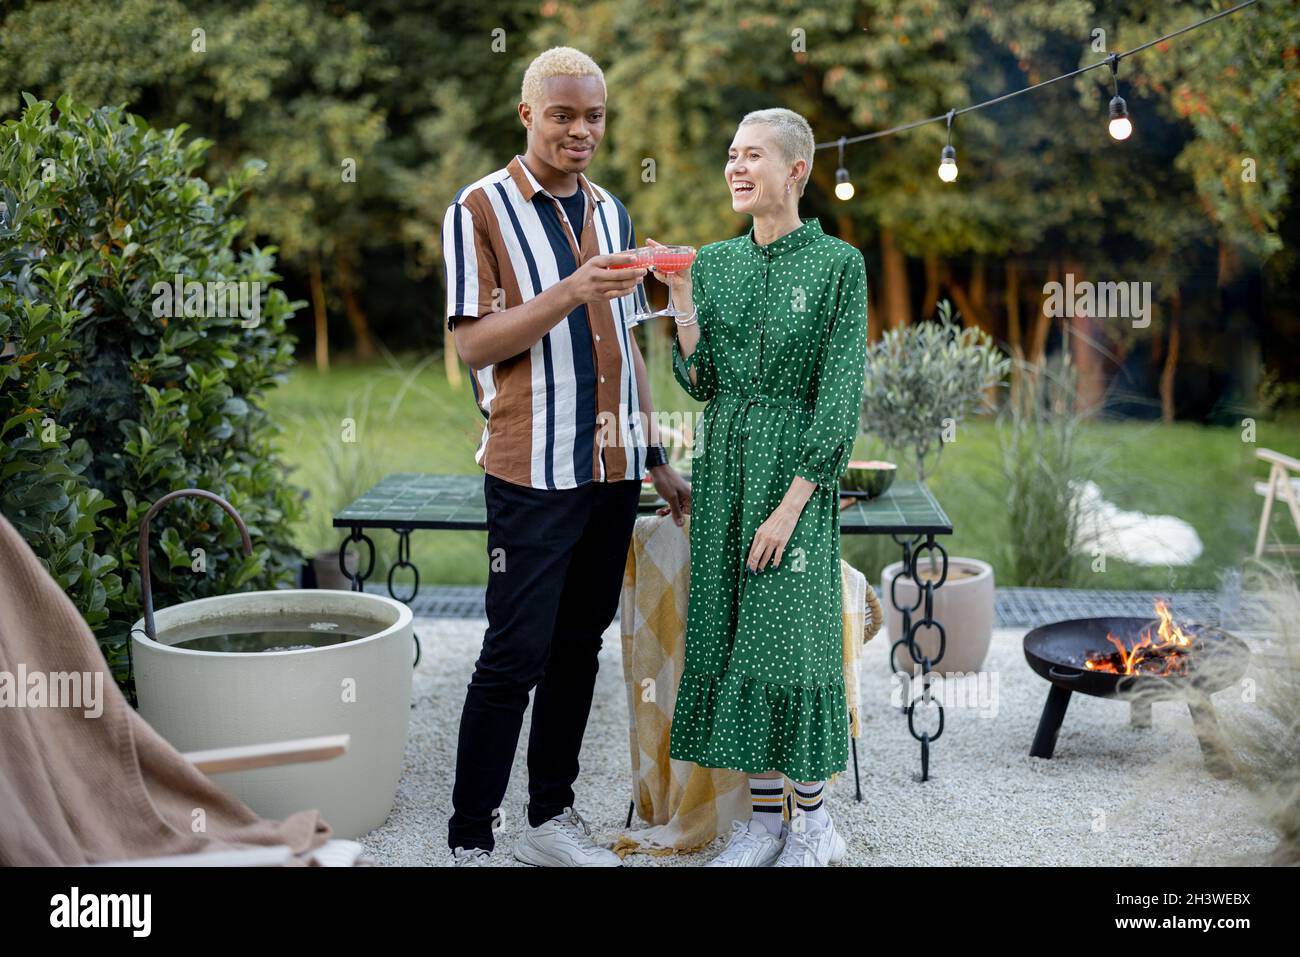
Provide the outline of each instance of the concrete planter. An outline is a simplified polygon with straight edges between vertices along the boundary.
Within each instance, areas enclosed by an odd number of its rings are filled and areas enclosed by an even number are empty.
[[[214,780],[264,817],[281,818],[300,810],[317,808],[339,838],[355,838],[383,824],[393,806],[409,725],[413,651],[412,614],[407,606],[380,595],[303,589],[244,593],[203,599],[163,609],[155,614],[157,642],[145,637],[143,619],[135,624],[132,647],[140,715],[178,750],[189,751],[345,733],[352,737],[346,755],[329,761],[214,775]],[[329,619],[332,615],[373,622],[373,634],[309,649],[244,653],[201,651],[172,646],[197,634],[213,634],[212,624],[236,620],[255,618],[298,623]]]
[[[986,659],[991,640],[994,611],[994,574],[991,564],[971,558],[950,557],[947,581],[933,591],[933,617],[944,629],[947,642],[943,657],[933,668],[940,673],[979,671]],[[882,599],[891,645],[902,637],[902,617],[890,600],[890,585],[902,569],[902,562],[896,562],[886,567],[882,574]],[[927,626],[916,630],[916,640],[923,654],[936,655],[939,650],[939,634],[937,629]],[[918,602],[918,588],[909,578],[898,582],[896,593],[899,603],[909,608]],[[916,666],[905,644],[894,649],[894,665],[911,676]],[[918,574],[929,575],[929,556],[924,553],[918,565]],[[913,622],[923,615],[923,607],[913,612]]]

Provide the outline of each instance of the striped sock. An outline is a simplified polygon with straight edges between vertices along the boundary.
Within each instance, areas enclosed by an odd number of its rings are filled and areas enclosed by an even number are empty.
[[[829,822],[829,817],[823,800],[824,782],[816,782],[807,784],[795,781],[793,785],[797,810],[805,814],[805,821],[817,828],[826,826]]]
[[[779,837],[783,824],[783,798],[784,786],[782,778],[757,778],[751,777],[749,781],[751,794],[752,812],[751,822],[756,821],[774,835]]]

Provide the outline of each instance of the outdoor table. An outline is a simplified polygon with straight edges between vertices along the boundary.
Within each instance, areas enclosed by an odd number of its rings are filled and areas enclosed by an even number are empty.
[[[841,534],[888,534],[902,549],[902,570],[890,585],[889,601],[901,614],[902,626],[889,651],[890,669],[898,673],[893,656],[898,645],[905,644],[919,671],[913,678],[920,682],[920,694],[909,693],[900,711],[907,719],[909,732],[920,744],[921,769],[917,781],[928,780],[930,746],[942,735],[944,724],[943,704],[931,696],[929,675],[942,657],[946,639],[942,625],[933,618],[933,592],[945,583],[948,570],[948,555],[936,536],[952,534],[951,523],[938,501],[922,482],[901,480],[876,499],[841,499]],[[391,566],[387,580],[388,595],[407,604],[419,593],[419,571],[410,560],[410,533],[417,530],[487,531],[482,472],[473,474],[396,473],[387,476],[335,515],[332,526],[349,530],[339,549],[339,566],[358,592],[374,571],[375,545],[366,532],[369,528],[394,530],[399,537],[397,561]],[[923,655],[915,640],[918,629],[925,626],[931,626],[939,633],[939,653],[933,660]],[[916,574],[919,556],[936,553],[941,561],[938,580],[922,582]],[[907,608],[898,603],[897,581],[909,577],[917,587],[916,602]],[[364,543],[369,551],[362,571],[362,556],[358,555],[356,575],[347,570],[345,556],[349,545]],[[414,578],[409,595],[400,598],[393,587],[397,569],[410,569]],[[936,713],[934,730],[917,730],[917,713],[932,708]],[[639,512],[654,512],[662,503],[639,505]],[[855,772],[858,762],[854,743]]]

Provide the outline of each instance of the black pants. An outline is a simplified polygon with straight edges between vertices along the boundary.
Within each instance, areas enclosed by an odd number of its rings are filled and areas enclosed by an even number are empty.
[[[533,489],[484,474],[484,490],[487,513],[489,576],[485,602],[489,625],[468,689],[461,719],[448,839],[450,847],[493,848],[492,817],[504,797],[530,690],[536,687],[528,749],[529,824],[535,826],[573,805],[579,753],[592,701],[602,635],[616,613],[641,484],[635,480],[593,482],[571,489]]]

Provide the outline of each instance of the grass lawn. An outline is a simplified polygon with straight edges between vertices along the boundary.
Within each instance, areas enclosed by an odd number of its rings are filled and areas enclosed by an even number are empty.
[[[329,516],[385,474],[399,471],[483,474],[472,458],[483,426],[466,376],[458,388],[447,382],[440,355],[381,360],[364,365],[339,363],[325,376],[303,363],[268,400],[273,415],[285,428],[280,443],[282,458],[295,469],[291,481],[309,491],[309,521],[301,528],[297,543],[306,550],[337,548],[343,533],[328,527]],[[1205,547],[1201,558],[1187,567],[1139,566],[1108,558],[1103,574],[1085,569],[1082,587],[1163,590],[1216,587],[1220,570],[1237,565],[1252,552],[1261,501],[1250,486],[1268,471],[1253,459],[1255,447],[1270,447],[1292,454],[1300,453],[1300,415],[1258,424],[1257,444],[1243,443],[1240,430],[1180,424],[1097,422],[1086,427],[1082,442],[1105,498],[1125,509],[1175,515],[1194,525]],[[1008,518],[995,426],[986,418],[961,425],[956,441],[947,445],[930,485],[954,523],[949,553],[984,559],[994,565],[999,584],[1015,585],[1002,570]],[[471,532],[423,532],[412,535],[412,556],[425,583],[480,584],[486,583],[486,533]],[[657,340],[647,352],[658,410],[697,411],[700,407],[672,380],[666,348]],[[844,537],[844,557],[878,583],[880,568],[899,551],[887,537]],[[395,533],[376,530],[376,581],[385,578],[398,545]],[[1284,509],[1275,513],[1274,530],[1286,541],[1294,541]],[[868,437],[861,437],[854,457],[875,457],[881,453]],[[345,418],[355,421],[354,441],[344,441]]]

